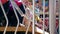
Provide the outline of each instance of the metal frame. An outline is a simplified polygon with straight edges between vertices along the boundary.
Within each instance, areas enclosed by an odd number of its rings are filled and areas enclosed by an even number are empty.
[[[56,30],[55,29],[56,24],[55,26],[56,22],[55,24],[56,20],[56,0],[49,0],[49,29],[50,27],[49,31],[50,29],[50,34],[55,34]],[[15,31],[14,34],[16,34],[19,24],[19,20],[16,10],[17,9],[19,14],[22,16],[22,15],[28,19],[27,17],[23,15],[23,11],[22,13],[21,11],[17,5],[15,3],[15,7],[13,4],[14,4],[13,0],[10,0],[13,7],[14,12],[16,16],[18,23]],[[32,25],[33,23],[32,28],[32,34],[35,34],[35,29],[34,16],[34,8],[35,10],[34,5],[35,1],[33,0],[32,0],[33,2],[33,21]],[[45,21],[44,23],[45,19],[45,14],[44,16],[45,12],[45,0],[43,0],[43,34],[45,34],[44,27]],[[6,19],[6,21],[7,23],[3,34],[7,33],[6,32],[6,31],[8,24],[8,19],[6,15],[5,11],[1,2],[0,3],[1,7],[3,11],[4,15]],[[59,34],[60,32],[60,7],[59,9]],[[29,28],[29,25],[26,32],[26,34],[27,34],[27,32]],[[59,0],[59,2],[60,4],[60,0]],[[31,21],[30,19],[29,21]],[[59,4],[59,6],[60,6],[60,5]]]
[[[43,34],[45,34],[45,29],[44,31],[45,27],[45,0],[43,0]]]
[[[59,34],[60,34],[60,0],[58,0],[59,8]]]
[[[6,24],[7,23],[4,30],[3,34],[6,34],[6,30],[8,26],[8,19],[5,11],[2,4],[1,0],[0,1],[0,5],[1,7],[6,20]]]
[[[25,16],[23,13],[14,1],[14,0],[13,1],[13,3],[11,0],[13,7],[14,5],[14,9],[15,7],[20,15],[25,17],[29,20],[29,23],[25,34],[28,34],[28,30],[30,25],[31,18],[30,20],[27,15]]]
[[[59,10],[59,34],[60,34],[60,8]]]
[[[17,34],[17,30],[19,26],[19,18],[15,9],[13,5],[13,0],[10,0],[11,3],[15,14],[17,19],[17,26],[15,31],[14,34]]]
[[[56,22],[56,0],[49,0],[49,26],[50,34],[56,34],[56,28],[55,30]]]
[[[33,18],[32,29],[32,34],[35,34],[35,28],[34,17],[34,11],[35,7],[34,9],[35,4],[35,0],[32,0],[33,4]]]

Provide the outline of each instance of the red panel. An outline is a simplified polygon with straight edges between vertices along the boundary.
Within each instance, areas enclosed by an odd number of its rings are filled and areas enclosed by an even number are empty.
[[[22,5],[22,2],[15,1],[19,7],[20,6]]]
[[[8,0],[1,0],[3,5],[5,3],[8,1]]]

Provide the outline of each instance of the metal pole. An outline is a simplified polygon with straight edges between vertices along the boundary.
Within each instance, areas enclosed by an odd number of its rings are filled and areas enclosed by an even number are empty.
[[[34,12],[35,0],[32,0],[33,6],[33,17],[32,28],[32,34],[35,34],[35,28],[34,17]]]
[[[59,8],[59,34],[60,34],[60,0],[58,0]]]
[[[45,24],[45,0],[43,0],[43,34],[45,34],[45,30],[44,32],[45,26],[44,28]]]
[[[16,29],[14,33],[15,34],[17,34],[17,30],[19,26],[19,19],[16,11],[13,5],[13,1],[15,0],[10,0],[11,3],[15,14],[17,19],[17,24]]]
[[[50,34],[55,34],[55,30],[56,22],[56,0],[49,0],[49,26]]]
[[[60,34],[60,6],[59,8],[59,34]]]
[[[28,24],[27,29],[25,34],[28,34],[28,30],[30,25],[30,21],[33,21],[29,18],[28,18],[27,14],[26,17],[21,10],[13,0],[12,6],[13,4],[14,8],[16,8],[18,12],[21,16],[23,16],[28,19],[29,23]],[[11,2],[12,2],[12,1],[11,0]]]
[[[0,1],[0,5],[2,9],[4,15],[7,23],[4,30],[3,34],[6,34],[6,30],[8,26],[8,19],[3,6],[1,0]]]

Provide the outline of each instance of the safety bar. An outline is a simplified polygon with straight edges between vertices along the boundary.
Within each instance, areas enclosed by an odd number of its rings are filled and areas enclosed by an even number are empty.
[[[9,1],[12,2],[12,3],[15,9],[16,8],[18,12],[22,17],[23,13],[15,2],[14,0]]]
[[[0,1],[0,5],[2,9],[4,15],[7,23],[4,30],[3,34],[6,34],[6,30],[8,26],[8,19],[6,15],[5,11],[2,4],[1,0]]]
[[[59,8],[59,34],[60,34],[60,0],[58,0]]]
[[[29,16],[23,14],[23,13],[14,1],[9,1],[14,3],[12,3],[13,5],[17,10],[20,15],[26,17],[27,18],[29,22],[26,32],[26,34],[28,33],[28,30],[30,26],[30,21],[33,21],[27,17]]]
[[[22,11],[21,10],[13,0],[12,2],[14,3],[12,3],[14,7],[23,18],[23,16],[26,17],[28,19],[29,19],[27,15],[24,15]],[[30,21],[32,21],[31,19]]]
[[[56,0],[49,0],[49,30],[50,34],[56,34],[56,27],[55,29],[56,25]]]
[[[43,0],[43,34],[45,34],[45,30],[44,32],[45,26],[44,28],[45,24],[45,0]]]
[[[17,25],[16,29],[14,33],[15,34],[17,33],[17,30],[19,26],[19,19],[16,11],[13,4],[13,0],[10,0],[11,3],[15,14],[17,19]]]
[[[59,9],[58,7],[59,17],[59,26],[58,31],[59,29],[58,34],[60,34],[60,0],[56,0],[58,1],[58,5]]]
[[[35,7],[34,9],[35,5],[35,0],[32,0],[33,6],[33,18],[32,29],[32,34],[35,34],[35,28],[34,17],[34,13]]]

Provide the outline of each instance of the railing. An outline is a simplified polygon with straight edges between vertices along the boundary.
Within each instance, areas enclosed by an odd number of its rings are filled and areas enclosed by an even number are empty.
[[[17,20],[17,26],[16,27],[10,27],[8,26],[8,17],[6,16],[5,10],[4,10],[4,7],[3,7],[1,0],[0,0],[0,6],[1,6],[1,8],[3,10],[3,14],[4,14],[6,21],[6,26],[5,27],[0,27],[0,31],[4,31],[3,34],[6,34],[6,31],[15,31],[14,34],[17,34],[18,31],[26,31],[25,34],[28,34],[28,31],[33,33],[32,34],[35,34],[35,32],[39,33],[39,34],[56,34],[56,28],[55,27],[56,25],[55,25],[56,23],[55,22],[56,22],[56,0],[49,0],[49,33],[44,30],[45,29],[45,0],[43,0],[43,12],[42,13],[43,14],[43,18],[42,19],[43,19],[43,30],[40,30],[38,27],[34,26],[37,25],[34,23],[35,21],[34,20],[36,19],[34,17],[35,17],[35,14],[38,18],[39,16],[38,16],[34,13],[34,10],[35,10],[35,0],[32,0],[32,7],[33,8],[32,11],[33,11],[33,20],[30,19],[30,17],[28,15],[25,14],[24,15],[20,8],[18,6],[15,2],[14,0],[9,0],[11,2]],[[19,23],[19,18],[17,12],[19,13],[19,15],[21,15],[22,17],[25,17],[26,19],[28,19],[29,22],[28,22],[28,26],[27,25],[25,26],[24,23],[22,24]],[[60,15],[59,15],[59,32],[60,32]],[[60,8],[59,8],[59,14],[60,14]],[[32,21],[32,26],[29,25],[31,24]],[[42,31],[41,33],[40,31]],[[25,7],[25,6],[23,5]],[[19,26],[19,25],[21,25]],[[35,30],[35,29],[37,29]],[[24,4],[24,3],[23,3]],[[16,11],[17,10],[17,11]],[[26,28],[27,27],[27,28]],[[40,31],[39,31],[40,30]]]
[[[6,21],[6,24],[5,29],[3,33],[4,34],[6,33],[6,30],[8,26],[8,18],[7,17],[3,6],[1,0],[0,1],[0,5],[3,11],[3,13],[5,17]]]

